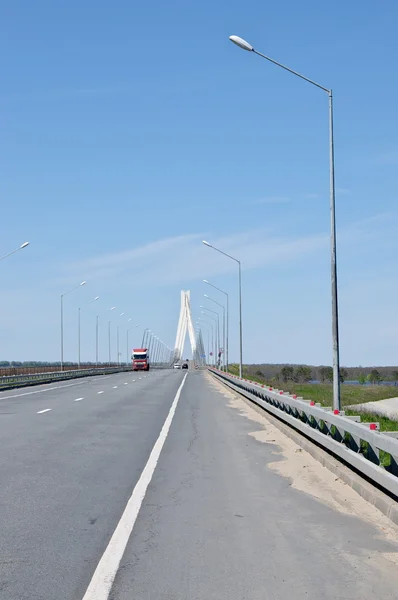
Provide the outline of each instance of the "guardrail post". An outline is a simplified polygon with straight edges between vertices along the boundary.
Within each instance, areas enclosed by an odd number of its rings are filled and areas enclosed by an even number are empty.
[[[376,484],[398,497],[398,431],[390,432],[380,432],[380,423],[362,423],[358,414],[351,417],[346,416],[343,411],[322,407],[318,403],[301,399],[278,390],[266,389],[251,382],[223,374],[213,369],[209,369],[212,374],[223,380],[233,389],[295,428],[306,436],[337,456]]]

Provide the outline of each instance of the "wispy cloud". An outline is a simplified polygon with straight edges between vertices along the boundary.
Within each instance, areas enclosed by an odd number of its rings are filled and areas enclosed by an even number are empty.
[[[88,269],[109,267],[110,269],[128,264],[138,259],[144,259],[154,255],[162,255],[164,252],[175,251],[180,247],[198,239],[199,234],[184,235],[163,239],[143,245],[139,247],[119,252],[102,255],[88,259],[83,262],[84,267]],[[81,262],[78,266],[82,266]]]
[[[187,282],[214,275],[225,274],[233,271],[236,267],[234,263],[218,253],[203,246],[201,240],[209,236],[202,233],[193,233],[159,240],[124,251],[92,257],[65,267],[63,282],[74,282],[77,276],[93,281],[108,280],[128,276],[133,278],[139,284],[154,284],[161,285]],[[269,265],[282,267],[298,264],[308,256],[316,256],[329,248],[329,232],[304,235],[280,234],[276,231],[262,229],[253,229],[222,237],[210,237],[209,241],[226,252],[240,259],[246,270],[260,268]],[[339,229],[339,243],[347,247],[355,246],[357,252],[360,243],[368,244],[377,241],[392,221],[398,226],[397,220],[390,214],[382,214],[358,221]]]
[[[73,283],[78,276],[91,281],[91,282],[120,276],[127,272],[140,283],[155,283],[162,284],[189,281],[211,275],[227,273],[235,269],[236,265],[221,255],[204,247],[201,242],[207,235],[198,233],[173,237],[160,240],[122,252],[112,253],[86,259],[66,266],[62,283]],[[242,232],[235,235],[211,238],[211,242],[242,261],[247,269],[253,269],[268,264],[275,264],[295,260],[304,254],[314,251],[328,244],[328,236],[321,234],[304,237],[293,237],[272,235],[269,230],[259,229]]]

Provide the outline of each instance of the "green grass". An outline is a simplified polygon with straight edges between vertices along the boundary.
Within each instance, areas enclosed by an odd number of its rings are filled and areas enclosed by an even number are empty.
[[[347,406],[385,399],[398,396],[398,388],[390,386],[374,385],[350,385],[341,384],[341,404],[347,415],[355,415],[359,412],[351,409],[346,409]],[[296,394],[308,400],[313,400],[323,406],[332,406],[333,402],[333,389],[332,384],[302,384],[291,382],[276,382],[270,385],[288,392]],[[362,422],[379,422],[381,431],[398,431],[398,421],[370,412],[364,412],[360,411]],[[267,383],[263,377],[254,375],[247,371],[244,366],[243,371],[243,378],[263,384]],[[239,372],[238,365],[230,365],[230,372],[238,376]]]
[[[386,386],[370,385],[371,386],[341,384],[341,403],[343,408],[350,405],[359,404],[398,396],[398,390],[390,386]],[[325,406],[332,406],[333,390],[332,384],[297,384],[293,382],[279,383],[278,386],[285,391],[293,392],[300,396],[319,402]]]
[[[366,423],[376,422],[380,422],[380,431],[398,431],[398,421],[394,420],[382,415],[379,415],[373,412],[367,412],[357,411],[350,409],[346,409],[344,413],[350,416],[360,414],[362,422],[368,422]]]

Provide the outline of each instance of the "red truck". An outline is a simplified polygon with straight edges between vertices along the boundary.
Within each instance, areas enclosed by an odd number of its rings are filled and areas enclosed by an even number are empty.
[[[137,348],[133,349],[132,358],[132,370],[135,371],[143,370],[145,371],[149,371],[149,365],[148,348]]]

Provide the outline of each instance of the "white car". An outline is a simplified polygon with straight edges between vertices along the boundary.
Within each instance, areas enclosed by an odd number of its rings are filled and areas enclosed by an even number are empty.
[[[174,369],[181,369],[181,365],[179,364],[174,364]]]

